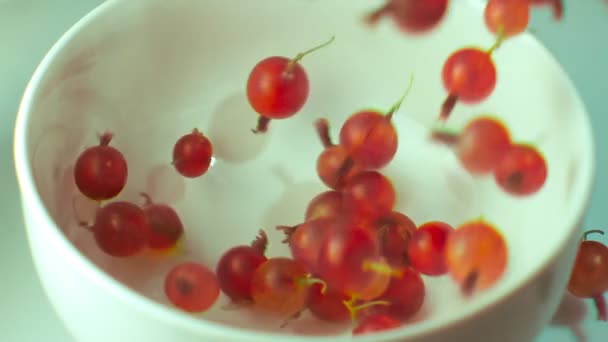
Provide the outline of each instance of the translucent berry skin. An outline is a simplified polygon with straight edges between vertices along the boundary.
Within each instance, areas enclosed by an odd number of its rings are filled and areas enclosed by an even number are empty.
[[[288,258],[279,257],[269,259],[257,268],[253,276],[252,285],[252,298],[257,307],[262,310],[283,317],[290,317],[301,311],[307,305],[309,286],[304,281],[308,274],[304,266],[298,262]]]
[[[446,264],[450,275],[463,289],[467,293],[477,289],[482,290],[492,287],[503,275],[507,265],[508,252],[506,242],[501,234],[490,223],[480,220],[475,220],[464,224],[456,228],[449,236],[446,245]]]
[[[144,211],[138,206],[129,202],[122,201],[110,202],[97,210],[94,224],[92,228],[97,245],[106,253],[115,257],[126,257],[134,255],[143,250],[147,243],[150,232],[150,227]]]
[[[165,294],[172,304],[184,311],[192,313],[197,313],[206,311],[212,307],[219,297],[220,290],[216,275],[204,265],[193,262],[185,262],[174,267],[167,275],[165,279],[164,288]]]
[[[371,300],[382,294],[388,285],[389,276],[370,270],[365,270],[364,265],[368,262],[375,263],[380,261],[380,253],[377,239],[373,233],[366,229],[354,227],[350,227],[331,231],[325,238],[320,248],[318,260],[318,273],[321,278],[326,281],[327,285],[350,296],[355,296],[362,300]]]
[[[148,203],[143,209],[150,228],[150,233],[148,239],[148,247],[155,250],[163,250],[174,247],[178,241],[184,234],[184,228],[180,218],[176,211],[166,204],[154,203]]]
[[[376,300],[391,303],[388,305],[377,305],[369,307],[372,313],[384,313],[403,321],[410,319],[421,309],[424,303],[426,292],[424,281],[418,272],[412,268],[407,266],[398,268],[399,274],[392,277],[389,285],[385,292]]]
[[[484,18],[486,26],[492,33],[497,34],[501,29],[504,37],[510,37],[523,32],[527,27],[529,22],[530,0],[489,0],[486,4],[484,11]]]
[[[309,81],[306,73],[300,64],[296,63],[290,64],[290,59],[284,57],[274,56],[265,59],[256,64],[251,72],[247,81],[246,91],[248,100],[253,109],[262,116],[273,119],[283,119],[291,116],[298,112],[304,105],[309,95]]]
[[[344,123],[341,128],[339,137],[340,145],[344,147],[354,162],[362,169],[379,169],[387,165],[394,157],[397,150],[398,140],[396,131],[389,117],[375,111],[363,111],[351,115]]]
[[[222,292],[232,300],[236,302],[252,301],[252,280],[255,272],[267,259],[265,255],[257,249],[250,246],[243,245],[234,247],[225,252],[220,259],[216,267],[216,272]]]
[[[173,150],[173,165],[178,172],[184,177],[193,178],[199,177],[207,172],[211,163],[213,151],[212,145],[208,138],[204,136],[201,132],[195,129],[190,133],[185,135],[178,139]]]
[[[390,180],[382,174],[376,171],[366,171],[358,174],[349,181],[342,190],[344,210],[350,215],[357,218],[368,218],[375,219],[392,212],[396,199],[396,192]]]
[[[579,247],[567,288],[570,293],[578,297],[585,298],[589,298],[600,295],[608,290],[608,247],[600,242],[588,240],[581,243]]]
[[[494,177],[496,182],[503,191],[515,196],[529,196],[539,191],[543,186],[548,175],[547,165],[543,155],[534,147],[530,145],[516,144],[510,147],[501,160],[494,171]]]
[[[100,136],[100,145],[88,148],[79,155],[74,167],[74,180],[80,192],[90,199],[99,201],[111,199],[115,197],[122,191],[126,184],[128,175],[128,170],[127,163],[122,153],[115,148],[108,145],[113,136],[109,133],[106,133]]]
[[[416,230],[416,225],[409,217],[399,212],[394,211],[389,214],[378,219],[373,225],[377,232],[379,240],[381,251],[387,262],[393,266],[402,266],[406,261],[408,242],[413,234]]]
[[[324,294],[322,291],[322,284],[313,284],[310,289],[308,304],[308,308],[314,316],[324,321],[333,322],[346,322],[351,318],[348,310],[343,303],[351,298],[339,291],[337,291],[332,288],[327,288]]]
[[[414,231],[408,242],[407,252],[408,260],[411,266],[419,272],[426,275],[433,276],[437,276],[445,274],[447,270],[445,259],[446,242],[449,236],[453,231],[453,227],[444,222],[436,221],[432,221],[424,224]]]
[[[442,71],[442,78],[445,89],[451,94],[456,95],[460,102],[470,104],[480,102],[489,96],[495,88],[496,82],[496,70],[490,54],[477,48],[463,48],[450,55],[444,64]]]
[[[375,315],[371,315],[360,321],[357,325],[353,330],[353,335],[361,335],[366,334],[398,328],[402,325],[401,321],[389,315],[385,314],[377,314]]]
[[[480,175],[491,173],[497,166],[511,147],[511,141],[510,134],[504,124],[497,119],[489,116],[483,116],[470,121],[464,128],[458,139],[456,147],[456,152],[463,167],[469,172],[473,174]]]
[[[308,221],[321,218],[331,218],[340,217],[343,213],[342,202],[343,200],[341,192],[329,190],[331,191],[326,191],[314,197],[309,203],[305,212],[305,221]]]
[[[298,261],[311,273],[316,273],[318,269],[318,261],[320,248],[327,235],[333,231],[338,229],[342,229],[341,221],[331,218],[323,218],[309,221],[297,226],[288,239],[288,242],[293,258]]]

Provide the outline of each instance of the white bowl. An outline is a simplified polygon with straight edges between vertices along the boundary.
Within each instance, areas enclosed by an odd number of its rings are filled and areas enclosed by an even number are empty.
[[[448,122],[451,127],[461,127],[474,116],[491,112],[507,123],[515,140],[535,142],[546,156],[550,174],[542,191],[528,198],[513,198],[499,191],[491,178],[470,178],[447,148],[427,143],[426,137],[445,95],[440,76],[441,64],[453,50],[470,44],[489,48],[494,38],[483,26],[481,1],[453,1],[444,22],[432,32],[420,37],[405,36],[386,20],[373,30],[361,23],[361,15],[381,2],[279,0],[257,1],[126,0],[106,2],[78,22],[52,48],[33,75],[21,103],[15,131],[15,161],[29,241],[38,272],[51,301],[70,331],[80,342],[139,341],[157,342],[232,341],[244,342],[350,340],[350,333],[305,317],[281,331],[276,320],[244,310],[223,311],[224,296],[210,312],[192,316],[171,308],[162,294],[162,277],[179,260],[199,260],[213,268],[222,252],[232,246],[249,242],[260,228],[266,228],[271,240],[269,256],[288,253],[273,226],[300,222],[306,203],[324,188],[316,176],[314,164],[321,147],[311,125],[320,115],[329,117],[335,135],[341,121],[351,113],[362,108],[390,106],[406,87],[411,72],[415,78],[411,93],[394,119],[400,138],[398,155],[385,171],[398,187],[398,207],[419,223],[436,218],[456,225],[482,214],[503,231],[510,250],[508,270],[495,287],[465,301],[447,277],[427,279],[428,293],[424,309],[413,322],[400,329],[358,338],[362,341],[524,341],[532,339],[549,319],[561,298],[573,259],[593,179],[594,155],[589,119],[574,87],[553,57],[530,35],[525,34],[506,41],[495,54],[499,82],[490,98],[477,105],[458,105]],[[129,163],[129,181],[120,199],[139,200],[137,192],[144,191],[176,208],[185,222],[186,240],[183,255],[163,258],[144,256],[128,259],[111,258],[100,252],[89,233],[77,226],[71,201],[75,198],[77,217],[91,219],[92,210],[77,194],[71,170],[79,151],[96,143],[96,134],[106,128],[116,133],[112,144],[124,153]],[[244,95],[246,76],[256,62],[270,55],[292,56],[334,36],[335,43],[306,57],[301,63],[309,73],[311,94],[304,109],[291,119],[272,121],[268,135],[251,134],[256,118]],[[196,126],[208,135],[214,144],[216,160],[208,174],[199,179],[181,179],[169,164],[173,142]]]

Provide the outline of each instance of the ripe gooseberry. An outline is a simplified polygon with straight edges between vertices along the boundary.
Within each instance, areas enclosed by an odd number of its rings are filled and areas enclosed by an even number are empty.
[[[511,147],[511,142],[510,133],[506,127],[500,120],[488,115],[483,115],[472,120],[465,126],[461,133],[457,134],[437,131],[433,132],[432,139],[445,143],[454,147],[455,152],[462,166],[471,174],[480,175],[491,173],[497,166]]]
[[[115,257],[126,257],[134,255],[144,249],[149,238],[150,234],[150,227],[144,211],[138,206],[132,203],[124,201],[117,201],[108,203],[97,210],[94,223],[91,228],[93,232],[96,243],[105,253]]]
[[[260,229],[258,236],[254,239],[250,245],[243,245],[232,247],[221,256],[216,267],[216,272],[222,292],[227,296],[235,303],[246,303],[252,301],[252,283],[253,275],[259,266],[267,260],[265,254],[268,242],[266,233]]]
[[[562,19],[564,9],[563,0],[529,0],[531,6],[550,6],[552,9],[552,11],[554,19],[558,21]]]
[[[334,230],[341,229],[341,220],[334,218],[321,218],[307,221],[301,224],[292,227],[286,226],[277,226],[277,230],[281,230],[285,233],[286,237],[283,242],[288,244],[292,255],[294,259],[299,262],[311,273],[316,273],[318,269],[318,264],[319,252],[322,243],[327,235]]]
[[[450,225],[444,222],[436,221],[432,221],[424,224],[415,230],[408,241],[407,252],[407,258],[411,266],[419,272],[426,275],[435,276],[443,275],[447,272],[447,268],[445,260],[445,252],[447,240],[453,229]]]
[[[173,267],[165,277],[164,288],[165,294],[171,303],[181,310],[192,313],[196,313],[205,311],[212,307],[219,297],[220,291],[219,284],[216,275],[204,265],[194,262],[184,262]]]
[[[149,195],[142,193],[140,195],[144,198],[145,202],[143,208],[143,210],[149,225],[150,231],[147,243],[148,247],[154,250],[166,250],[175,247],[178,242],[184,233],[184,228],[180,218],[176,211],[168,205],[159,203],[154,203]]]
[[[184,135],[178,139],[173,148],[173,159],[172,163],[176,170],[184,177],[193,178],[201,176],[207,172],[212,160],[213,148],[211,143],[207,137],[202,134],[196,127],[191,133]]]
[[[362,169],[379,169],[387,165],[395,156],[398,146],[398,139],[396,130],[391,120],[393,116],[409,93],[413,83],[413,76],[411,76],[409,84],[406,90],[398,100],[385,114],[374,110],[366,110],[355,113],[348,117],[342,126],[339,135],[340,144],[346,151],[354,163],[356,165]]]
[[[122,153],[115,148],[109,145],[114,135],[108,131],[99,136],[99,145],[87,148],[77,158],[74,168],[74,180],[80,192],[90,199],[98,201],[111,199],[119,194],[127,183],[128,171],[127,163]]]
[[[608,247],[600,242],[596,241],[587,240],[587,236],[592,233],[596,233],[605,234],[600,230],[593,230],[585,232],[582,242],[579,245],[576,257],[567,287],[568,291],[573,295],[580,298],[592,298],[598,313],[597,320],[608,321],[608,314],[604,294],[608,289]]]
[[[388,285],[392,271],[383,260],[381,256],[377,239],[371,231],[362,228],[346,226],[341,229],[330,230],[322,243],[317,261],[317,274],[326,282],[328,286],[349,296],[362,300],[373,300],[382,294]]]
[[[498,46],[500,40],[500,36],[494,46],[490,50],[485,51],[475,47],[462,48],[452,53],[445,62],[442,69],[442,78],[444,87],[449,94],[442,104],[440,113],[439,120],[446,121],[453,110],[454,106],[458,101],[469,104],[477,103],[485,99],[491,94],[495,87],[497,78],[495,66],[491,56],[492,51]]]
[[[508,252],[505,240],[495,227],[482,219],[478,219],[463,224],[456,228],[453,232],[449,234],[445,248],[446,257],[445,261],[450,275],[460,286],[463,294],[470,295],[476,289],[484,290],[494,285],[501,277],[506,269]]]
[[[269,259],[260,265],[255,271],[252,280],[251,294],[254,302],[257,307],[262,310],[285,318],[289,318],[301,312],[306,306],[308,299],[308,293],[310,285],[315,282],[310,281],[309,274],[306,269],[300,262],[284,257],[276,257]]]
[[[546,180],[548,172],[546,162],[541,152],[531,145],[521,144],[513,144],[506,152],[494,170],[494,177],[496,182],[503,191],[515,196],[527,196],[535,193],[542,188]]]
[[[389,264],[395,267],[403,266],[406,261],[408,242],[413,234],[416,230],[416,225],[408,216],[396,211],[390,213],[379,218],[372,224],[377,233],[380,245],[381,253]]]
[[[353,176],[360,172],[360,167],[358,167],[350,157],[347,150],[342,146],[333,143],[329,134],[329,124],[327,120],[322,118],[315,121],[315,127],[318,135],[325,149],[320,154],[317,159],[316,167],[318,176],[324,184],[330,188],[337,190],[341,190],[345,183],[349,181]]]
[[[366,22],[370,24],[375,24],[383,17],[387,15],[391,16],[395,24],[402,30],[411,33],[419,33],[428,31],[437,26],[446,14],[448,6],[448,0],[427,0],[423,1],[417,0],[387,0],[384,5],[368,14],[365,18]]]
[[[503,34],[505,38],[513,36],[522,33],[527,27],[529,22],[530,0],[489,0],[486,4],[484,11],[484,18],[486,27],[493,33],[498,34]]]
[[[282,119],[290,117],[297,113],[303,106],[309,97],[309,81],[305,70],[299,63],[303,57],[332,43],[335,37],[332,36],[330,40],[318,46],[298,54],[293,59],[277,56],[269,57],[256,64],[249,75],[246,87],[247,98],[251,106],[259,115],[257,127],[252,131],[256,133],[266,132],[271,119]]]
[[[331,191],[326,191],[314,197],[309,203],[305,212],[305,221],[308,221],[320,218],[325,218],[340,217],[343,212],[343,203],[342,192],[330,190]]]
[[[377,314],[375,315],[371,315],[361,320],[353,330],[353,335],[360,335],[382,331],[394,329],[399,327],[403,324],[399,320],[389,315],[385,314]]]
[[[364,171],[353,177],[344,187],[342,191],[343,195],[343,207],[346,214],[355,222],[373,221],[380,217],[390,213],[392,211],[396,201],[396,193],[393,185],[389,179],[378,171]]]
[[[426,294],[426,290],[424,282],[419,272],[408,266],[403,266],[395,269],[395,273],[391,279],[389,285],[386,290],[380,297],[375,300],[376,304],[372,303],[365,309],[364,316],[379,314],[385,314],[400,320],[405,321],[413,317],[422,308]]]
[[[329,287],[323,291],[323,286],[320,284],[315,284],[311,286],[309,293],[308,305],[307,306],[310,312],[316,317],[324,321],[333,322],[342,322],[350,320],[350,314],[344,303],[350,298],[341,292]]]

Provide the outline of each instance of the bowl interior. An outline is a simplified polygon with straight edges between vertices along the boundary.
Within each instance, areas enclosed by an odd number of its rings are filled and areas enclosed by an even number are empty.
[[[546,157],[550,173],[542,191],[525,199],[511,197],[499,191],[491,177],[470,177],[447,147],[429,143],[428,134],[446,94],[440,78],[443,62],[452,51],[465,46],[490,47],[495,39],[484,28],[479,4],[475,0],[453,3],[443,23],[432,32],[421,36],[404,35],[387,19],[374,29],[365,26],[360,17],[381,2],[357,2],[345,6],[339,1],[270,0],[262,2],[177,0],[173,1],[122,1],[108,7],[69,40],[48,66],[36,87],[27,125],[27,156],[40,197],[61,232],[89,259],[115,279],[152,300],[167,304],[161,288],[165,272],[180,260],[199,260],[213,268],[223,252],[234,245],[248,243],[262,227],[270,236],[269,256],[289,254],[274,226],[300,224],[308,201],[326,189],[317,177],[314,166],[322,147],[313,128],[314,119],[328,117],[335,140],[342,121],[351,113],[367,108],[387,109],[399,97],[414,74],[413,88],[393,120],[400,136],[397,157],[382,171],[393,180],[398,194],[397,209],[410,216],[417,224],[440,219],[455,226],[482,215],[504,233],[510,252],[508,269],[496,288],[464,301],[448,277],[425,278],[429,293],[423,309],[414,321],[427,320],[425,324],[438,325],[466,310],[474,310],[498,298],[524,282],[557,251],[574,228],[583,206],[591,178],[592,154],[589,129],[584,109],[565,75],[546,50],[527,34],[506,41],[494,55],[499,80],[491,97],[477,105],[458,104],[447,125],[457,130],[475,116],[490,114],[499,117],[509,128],[514,140],[536,144]],[[115,133],[111,144],[123,152],[129,164],[128,186],[119,198],[144,203],[137,193],[146,191],[156,201],[171,204],[181,216],[187,233],[181,254],[166,256],[145,255],[124,260],[107,256],[98,249],[90,233],[76,225],[77,220],[92,220],[95,204],[82,199],[73,182],[73,166],[80,151],[97,143],[97,134],[107,129]],[[272,121],[267,135],[255,135],[251,131],[257,120],[245,97],[245,83],[252,66],[269,55],[293,56],[334,36],[336,40],[331,45],[308,56],[301,62],[309,74],[311,94],[305,107],[293,118]],[[216,307],[199,318],[245,328],[303,334],[340,333],[345,328],[321,324],[306,315],[280,331],[276,319],[244,310],[223,310],[227,300],[223,297]],[[170,165],[173,145],[178,138],[196,127],[206,134],[214,144],[214,162],[209,172],[199,179],[182,179]]]

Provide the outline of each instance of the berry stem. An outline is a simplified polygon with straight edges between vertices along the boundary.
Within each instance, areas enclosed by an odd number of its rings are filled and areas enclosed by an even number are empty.
[[[141,192],[138,194],[144,198],[144,206],[148,206],[153,204],[153,202],[151,198],[148,194],[144,192]]]
[[[602,235],[604,235],[604,231],[595,229],[596,230],[590,230],[586,231],[583,235],[583,240],[587,240],[589,235],[591,234],[598,233]]]
[[[411,73],[409,82],[407,87],[405,91],[397,101],[391,106],[387,112],[386,117],[390,120],[395,112],[399,109],[401,105],[409,93],[413,85],[414,75],[412,74]]]
[[[285,243],[289,243],[292,235],[298,227],[298,225],[294,226],[276,226],[276,229],[283,232],[284,233],[286,237],[280,242]]]
[[[388,1],[382,6],[372,11],[364,16],[363,19],[364,22],[369,25],[376,25],[380,19],[384,16],[388,14],[392,11],[392,2]]]
[[[108,146],[111,141],[113,138],[113,133],[109,131],[107,131],[98,135],[100,143],[100,146]]]
[[[335,36],[332,36],[328,41],[310,49],[303,52],[297,54],[296,57],[289,61],[286,68],[285,73],[289,73],[295,64],[296,64],[305,56],[313,52],[323,48],[327,46],[332,43],[335,39]]]
[[[264,230],[260,229],[258,232],[258,234],[251,244],[251,247],[256,250],[262,255],[266,254],[266,250],[268,245],[268,239],[266,234]]]
[[[487,54],[490,55],[492,55],[495,50],[499,48],[505,39],[504,31],[502,27],[499,27],[497,31],[497,37],[493,45],[487,50]]]
[[[358,300],[353,296],[350,300],[343,300],[343,304],[349,312],[351,321],[356,321],[356,316],[358,312],[367,308],[380,305],[388,306],[392,304],[387,301],[380,300],[367,302],[359,305],[353,305]]]
[[[269,124],[271,120],[272,119],[263,116],[259,116],[258,122],[256,128],[251,130],[254,134],[263,133],[267,132]]]
[[[321,279],[312,277],[312,276],[313,275],[309,274],[304,278],[298,278],[296,281],[297,284],[307,286],[309,287],[315,284],[320,284],[321,286],[321,294],[325,294],[327,289],[327,285],[326,282]]]
[[[462,291],[465,296],[471,296],[477,284],[478,278],[479,278],[479,274],[478,270],[474,270],[469,273],[462,284]]]
[[[458,100],[458,95],[454,94],[449,94],[447,98],[444,101],[441,107],[439,118],[439,121],[445,122],[446,121],[453,110]]]
[[[362,271],[372,271],[378,273],[378,274],[389,275],[393,277],[401,277],[402,273],[400,270],[392,268],[391,266],[385,263],[366,260],[362,264]]]
[[[330,136],[329,127],[329,123],[327,119],[325,118],[318,118],[314,123],[315,128],[321,142],[324,148],[327,148],[335,145],[332,140]]]
[[[605,297],[601,294],[592,297],[593,300],[598,313],[597,319],[601,321],[608,322],[608,312],[607,310]]]
[[[431,133],[431,140],[439,142],[447,145],[450,146],[456,145],[459,141],[460,137],[460,134],[455,132],[451,132],[446,130],[433,130]]]

